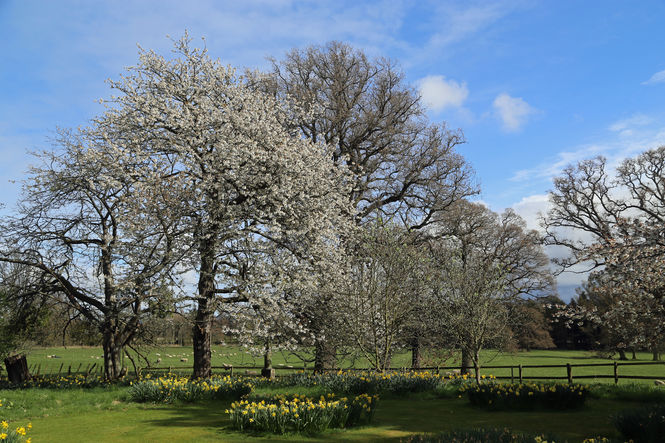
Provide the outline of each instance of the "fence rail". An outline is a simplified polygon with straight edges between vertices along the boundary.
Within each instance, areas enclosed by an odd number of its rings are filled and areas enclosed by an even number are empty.
[[[660,366],[665,368],[665,362],[657,361],[658,362],[624,362],[602,363],[574,364],[569,363],[557,365],[550,364],[546,365],[493,365],[483,366],[479,368],[456,366],[423,367],[416,369],[404,367],[393,367],[386,369],[392,371],[432,371],[438,373],[450,374],[467,369],[473,371],[476,379],[480,379],[480,371],[494,369],[508,369],[512,372],[510,376],[503,375],[494,377],[497,379],[513,381],[517,380],[521,383],[525,380],[567,380],[570,384],[576,379],[613,379],[616,385],[620,379],[631,380],[658,380],[665,379],[665,374],[658,376],[636,375],[627,375],[619,374],[619,367],[642,366]],[[222,366],[211,366],[213,370],[225,370],[230,375],[244,371],[246,375],[259,375],[256,371],[260,371],[264,366],[239,366],[226,365]],[[573,374],[573,368],[582,368],[585,367],[613,367],[613,374]],[[524,375],[525,369],[554,369],[552,368],[566,369],[566,375]],[[160,367],[142,368],[140,372],[155,372],[192,371],[191,366],[185,367],[172,367]],[[374,371],[370,368],[330,368],[326,372],[347,371]],[[273,369],[282,371],[313,370],[305,368],[298,368],[291,366],[277,366]]]

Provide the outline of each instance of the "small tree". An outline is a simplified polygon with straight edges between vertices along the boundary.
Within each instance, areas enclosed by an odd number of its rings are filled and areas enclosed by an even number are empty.
[[[509,336],[510,319],[507,303],[526,295],[534,296],[546,294],[553,285],[553,279],[548,268],[549,261],[542,249],[539,235],[534,231],[527,231],[523,220],[510,209],[500,216],[481,205],[461,201],[455,208],[440,219],[432,246],[438,277],[435,289],[438,295],[436,316],[440,319],[439,325],[443,336],[449,340],[449,345],[456,346],[462,349],[462,367],[467,368],[472,364],[478,368],[480,350],[489,345],[498,345]]]
[[[346,282],[339,287],[340,292],[334,299],[334,307],[351,339],[350,345],[377,370],[386,370],[390,365],[391,359],[396,349],[403,345],[402,335],[415,312],[414,301],[420,292],[427,290],[428,264],[425,252],[413,242],[413,235],[393,224],[388,222],[377,221],[375,225],[367,225],[351,260]]]

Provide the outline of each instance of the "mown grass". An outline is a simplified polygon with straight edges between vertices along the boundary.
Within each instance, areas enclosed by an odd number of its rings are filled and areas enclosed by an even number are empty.
[[[371,426],[345,430],[332,430],[315,437],[296,435],[277,436],[269,435],[247,435],[232,430],[230,421],[224,411],[231,402],[211,401],[193,404],[182,403],[171,405],[131,403],[127,401],[126,388],[96,389],[89,390],[64,390],[34,389],[22,391],[0,391],[0,397],[13,404],[11,408],[3,411],[11,421],[19,423],[33,422],[32,441],[67,442],[89,441],[110,442],[184,441],[221,441],[238,442],[251,440],[262,441],[358,441],[399,440],[415,433],[432,432],[483,427],[506,428],[523,432],[547,432],[576,443],[589,436],[619,437],[611,422],[611,416],[621,410],[642,404],[605,398],[592,398],[584,408],[572,411],[486,411],[472,407],[466,398],[437,398],[433,395],[421,394],[408,397],[392,397],[382,398]],[[313,394],[317,390],[309,389],[307,393]],[[262,392],[276,392],[263,388]]]

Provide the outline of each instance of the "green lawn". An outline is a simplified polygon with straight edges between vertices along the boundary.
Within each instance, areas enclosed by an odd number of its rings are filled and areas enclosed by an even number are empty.
[[[101,348],[91,347],[54,347],[52,348],[33,348],[28,353],[28,362],[31,369],[38,365],[40,374],[56,373],[60,370],[66,373],[69,367],[74,371],[83,371],[95,364],[95,371],[100,369],[103,362]],[[543,350],[514,353],[505,353],[489,350],[482,353],[483,365],[490,366],[515,365],[553,365],[601,363],[612,363],[616,360],[599,358],[594,352],[578,351]],[[193,359],[191,347],[169,346],[150,349],[148,358],[153,366],[166,367],[191,367]],[[260,356],[254,356],[237,347],[229,346],[213,346],[212,366],[220,366],[230,364],[236,367],[262,365],[264,359]],[[278,370],[278,374],[302,369],[304,363],[296,356],[286,352],[278,352],[273,355],[273,364]],[[665,379],[665,361],[661,365],[627,366],[619,368],[619,375],[630,375],[653,376]],[[566,368],[523,368],[523,376],[566,376]],[[613,367],[573,367],[573,376],[598,374],[613,375]],[[410,367],[410,353],[402,352],[393,358],[393,367]],[[485,375],[506,376],[512,375],[510,369],[485,369],[480,372]],[[355,362],[343,361],[342,366],[368,367],[365,361],[360,360]],[[638,362],[650,362],[652,357],[650,353],[638,353]],[[613,383],[613,379],[583,379],[585,383],[606,382]],[[447,362],[447,366],[456,366],[460,364],[459,360],[451,359]],[[125,364],[132,370],[132,364],[126,359]],[[145,361],[136,362],[141,366],[145,366]],[[517,377],[518,372],[515,368],[512,373]],[[55,354],[58,358],[46,358]],[[653,381],[641,381],[646,384]],[[188,359],[184,363],[181,359]],[[626,379],[619,382],[626,383]]]
[[[349,441],[398,440],[414,433],[478,427],[496,427],[528,432],[550,432],[575,442],[594,435],[617,436],[609,417],[619,410],[637,405],[637,403],[603,399],[591,399],[586,407],[579,410],[558,412],[531,411],[523,412],[501,411],[489,412],[471,407],[466,398],[442,399],[427,394],[406,398],[385,398],[381,400],[372,425],[356,429],[332,431],[313,438],[298,436],[250,436],[233,431],[224,412],[229,402],[210,402],[199,404],[160,405],[127,403],[124,398],[127,387],[107,390],[99,388],[92,390],[57,391],[48,389],[35,389],[28,391],[0,391],[0,397],[5,399],[5,404],[12,404],[8,418],[15,424],[24,424],[31,420],[33,441],[66,442],[93,441],[106,442],[193,441],[243,441],[254,440],[281,441],[286,440],[309,441]]]

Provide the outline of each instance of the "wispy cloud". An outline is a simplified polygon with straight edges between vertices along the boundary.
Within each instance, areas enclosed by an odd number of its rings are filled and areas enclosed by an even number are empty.
[[[470,93],[465,82],[460,83],[452,79],[448,80],[443,76],[437,75],[435,76],[428,76],[422,79],[418,82],[420,94],[426,106],[432,110],[438,112],[450,107],[461,107]]]
[[[503,129],[508,132],[516,132],[522,129],[530,117],[539,111],[527,103],[523,98],[517,97],[512,97],[506,93],[502,93],[497,96],[493,102],[493,107],[497,117],[501,120]]]
[[[626,158],[636,154],[665,144],[665,125],[655,125],[660,119],[642,114],[638,114],[632,117],[615,122],[609,126],[610,133],[605,140],[590,144],[580,145],[568,150],[562,151],[555,156],[546,159],[541,163],[533,168],[519,170],[512,176],[511,181],[522,182],[536,179],[549,180],[560,174],[565,167],[585,159],[601,155],[607,158],[609,168],[615,167]],[[619,137],[615,136],[618,131]]]
[[[647,85],[660,83],[664,83],[665,81],[665,70],[664,70],[657,72],[652,75],[648,81],[642,82],[643,85]]]

